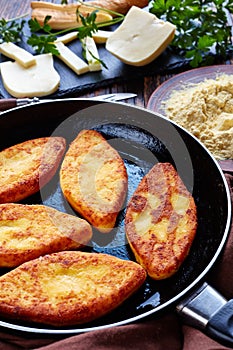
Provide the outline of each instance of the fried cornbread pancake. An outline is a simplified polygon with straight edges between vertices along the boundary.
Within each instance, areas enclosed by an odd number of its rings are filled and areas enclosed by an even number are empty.
[[[54,175],[60,163],[65,150],[66,142],[64,138],[60,137],[41,137],[43,138],[34,139],[23,142],[12,146],[0,152],[0,203],[13,202],[17,202],[39,191]]]
[[[92,236],[92,229],[88,222],[75,216],[64,213],[44,205],[25,205],[17,203],[0,204],[0,267],[15,267],[25,262],[43,255],[64,250],[77,249],[82,247],[88,243]]]
[[[176,272],[188,254],[196,232],[197,222],[196,206],[193,198],[186,188],[178,174],[171,164],[167,163],[157,163],[142,180],[132,197],[129,203],[126,211],[125,224],[126,233],[128,240],[136,259],[147,271],[149,276],[156,280],[168,278]]]
[[[109,232],[114,226],[119,212],[124,201],[127,190],[127,182],[128,182],[126,169],[123,161],[118,153],[105,139],[101,134],[94,130],[82,130],[71,144],[64,158],[60,172],[60,183],[64,196],[74,209],[78,212],[96,228],[102,232]]]
[[[24,320],[31,322],[37,322],[57,326],[66,326],[84,323],[91,321],[113,310],[124,301],[142,285],[146,277],[146,272],[140,265],[134,262],[120,259],[106,254],[90,253],[73,251],[69,252],[61,252],[43,256],[39,258],[25,263],[6,274],[0,277],[0,315],[9,318]]]

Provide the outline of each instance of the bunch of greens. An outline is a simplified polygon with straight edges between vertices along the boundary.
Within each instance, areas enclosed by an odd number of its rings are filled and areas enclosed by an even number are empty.
[[[5,42],[17,42],[21,41],[21,36],[25,22],[24,20],[20,21],[17,20],[20,18],[18,18],[7,20],[3,18],[1,19],[0,20],[0,43]]]
[[[28,38],[27,43],[31,46],[32,46],[36,53],[40,54],[41,53],[51,53],[55,55],[59,55],[59,52],[56,47],[54,43],[57,37],[51,32],[51,28],[49,24],[48,23],[51,18],[51,16],[46,16],[43,25],[42,25],[38,22],[36,18],[34,19],[30,19],[28,23],[31,32],[31,36]],[[44,34],[37,35],[41,30]]]
[[[173,23],[176,27],[176,33],[171,45],[174,50],[190,60],[190,66],[195,67],[213,63],[214,59],[213,53],[225,59],[229,53],[233,51],[232,40],[232,28],[228,21],[228,16],[229,12],[233,12],[233,4],[232,0],[153,0],[151,3],[150,12],[154,14],[158,17],[166,21]]]

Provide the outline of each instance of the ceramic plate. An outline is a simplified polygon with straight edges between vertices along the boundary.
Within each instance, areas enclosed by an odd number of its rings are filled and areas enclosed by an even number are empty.
[[[216,65],[212,66],[204,67],[193,69],[189,71],[178,74],[174,76],[160,85],[152,94],[149,99],[147,106],[147,108],[153,111],[161,114],[166,115],[165,110],[165,106],[164,102],[170,98],[172,92],[176,90],[180,90],[184,88],[185,85],[199,83],[207,79],[215,79],[219,75],[224,74],[233,75],[233,65]]]

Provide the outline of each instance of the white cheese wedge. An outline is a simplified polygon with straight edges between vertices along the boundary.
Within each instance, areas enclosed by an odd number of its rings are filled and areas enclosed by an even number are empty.
[[[9,58],[10,58],[16,61],[24,67],[26,67],[26,68],[36,64],[36,60],[34,56],[30,53],[22,48],[21,48],[13,43],[9,42],[2,42],[4,43],[0,44],[0,52]]]
[[[7,91],[13,96],[18,98],[40,96],[45,96],[54,93],[58,89],[60,81],[60,76],[54,68],[53,63],[53,56],[50,54],[44,54],[35,56],[36,64],[28,68],[24,68],[17,62],[11,62],[11,61],[0,63],[0,70],[4,86]]]
[[[92,71],[99,71],[103,69],[99,60],[99,55],[97,47],[93,38],[88,36],[83,39],[83,48],[85,51],[85,56],[89,66],[89,70]]]
[[[72,51],[66,46],[61,42],[58,42],[55,44],[60,54],[58,57],[60,59],[71,69],[77,74],[79,75],[85,73],[89,71],[89,67],[87,63],[79,57]]]
[[[132,6],[121,25],[111,34],[106,43],[106,49],[126,64],[137,66],[142,66],[148,64],[161,54],[172,40],[174,36],[176,27],[172,24],[168,22],[165,22],[159,19],[154,15],[135,6]]]

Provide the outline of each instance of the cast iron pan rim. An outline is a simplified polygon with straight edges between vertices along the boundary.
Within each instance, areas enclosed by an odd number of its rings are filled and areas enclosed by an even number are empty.
[[[225,176],[218,163],[208,150],[197,138],[184,128],[180,126],[166,117],[159,113],[148,110],[142,107],[127,105],[129,107],[142,110],[154,115],[165,120],[183,130],[192,138],[202,146],[208,154],[220,173],[226,194],[227,200],[227,218],[224,233],[220,244],[209,264],[206,267],[192,283],[181,292],[166,302],[145,313],[117,322],[99,326],[85,328],[63,329],[53,329],[30,327],[17,325],[2,321],[0,321],[0,327],[7,328],[16,331],[41,334],[66,335],[77,334],[109,328],[116,326],[120,326],[135,322],[141,319],[145,318],[166,308],[167,307],[172,305],[180,300],[189,292],[200,283],[215,263],[221,252],[227,240],[230,231],[231,223],[231,197],[229,188]],[[119,104],[126,105],[122,102],[112,102],[92,100],[91,98],[65,98],[67,99],[41,100],[42,104],[71,101],[92,101],[96,103],[104,103]],[[0,115],[0,119],[4,115],[6,115],[12,111],[37,105],[35,104],[29,104],[31,105],[20,106],[4,112]]]

